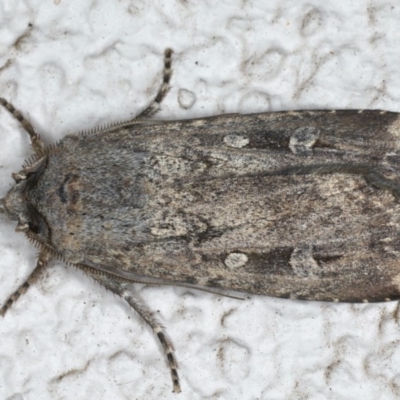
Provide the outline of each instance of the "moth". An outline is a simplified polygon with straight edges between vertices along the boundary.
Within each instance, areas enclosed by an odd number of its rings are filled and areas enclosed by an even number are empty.
[[[180,392],[177,365],[171,345],[165,333],[150,311],[134,298],[131,285],[135,282],[185,286],[224,293],[225,290],[285,298],[348,302],[378,302],[398,299],[400,294],[400,118],[397,113],[372,110],[312,111],[275,112],[244,115],[235,114],[188,120],[160,121],[151,119],[169,88],[172,52],[169,48],[166,52],[163,82],[154,102],[135,119],[87,132],[66,135],[58,144],[45,146],[31,124],[6,100],[0,98],[0,104],[18,119],[30,137],[34,154],[13,177],[16,183],[1,202],[3,212],[18,223],[16,227],[41,249],[36,267],[23,285],[10,296],[1,309],[3,316],[11,305],[42,273],[51,259],[57,259],[82,270],[107,289],[123,298],[152,328],[164,348],[172,377],[174,392]]]

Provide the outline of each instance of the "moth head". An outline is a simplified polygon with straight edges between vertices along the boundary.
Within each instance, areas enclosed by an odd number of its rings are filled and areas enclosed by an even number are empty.
[[[44,169],[43,158],[31,165],[24,168],[18,173],[13,173],[12,176],[15,180],[15,184],[1,201],[1,206],[0,210],[7,215],[10,219],[18,221],[16,231],[23,232],[30,238],[36,240],[41,243],[48,243],[49,239],[49,230],[45,220],[35,206],[34,198],[31,195],[32,190],[36,185]]]

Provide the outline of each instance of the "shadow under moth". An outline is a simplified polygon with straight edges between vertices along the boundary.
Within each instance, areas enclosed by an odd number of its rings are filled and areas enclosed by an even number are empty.
[[[236,114],[189,120],[159,121],[150,119],[169,89],[172,50],[166,50],[163,83],[153,103],[133,120],[86,132],[68,135],[55,145],[45,146],[29,122],[6,100],[0,98],[0,104],[19,120],[31,138],[34,155],[14,177],[15,185],[1,202],[3,212],[17,222],[17,229],[40,248],[37,265],[26,281],[4,304],[0,311],[3,316],[15,300],[37,279],[53,257],[84,271],[107,289],[120,296],[143,317],[157,335],[166,353],[175,392],[180,392],[177,366],[170,342],[150,311],[136,300],[131,291],[134,282],[184,286],[222,293],[226,290],[284,298],[348,302],[380,302],[398,299],[400,294],[400,133],[400,119],[397,113],[373,110],[311,111],[278,112],[241,115]]]

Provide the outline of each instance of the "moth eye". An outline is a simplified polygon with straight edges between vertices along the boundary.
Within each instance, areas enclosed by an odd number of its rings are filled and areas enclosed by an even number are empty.
[[[39,227],[35,224],[31,222],[29,222],[29,230],[33,233],[37,234],[41,231],[39,231]]]

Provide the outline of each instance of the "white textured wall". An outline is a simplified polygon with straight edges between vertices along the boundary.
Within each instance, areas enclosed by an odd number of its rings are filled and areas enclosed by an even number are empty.
[[[70,0],[1,0],[0,5],[0,95],[8,99],[26,115],[48,143],[55,142],[67,133],[133,117],[149,103],[159,86],[165,47],[174,48],[172,88],[157,118],[186,118],[236,112],[274,111],[291,109],[370,108],[400,111],[400,3],[393,0],[350,1],[282,0],[217,1],[131,0],[90,1]],[[183,394],[172,395],[170,377],[161,348],[151,332],[124,303],[73,269],[56,262],[49,267],[46,277],[21,298],[0,322],[0,399],[14,400],[81,399],[292,399],[400,399],[400,333],[395,304],[353,306],[291,301],[257,297],[243,301],[177,288],[138,287],[139,295],[156,313],[174,342],[179,363]],[[1,217],[0,233],[0,305],[35,266],[36,252],[21,234],[14,233],[15,224]],[[29,141],[19,125],[4,110],[0,110],[0,196],[13,185],[10,176],[30,154]],[[182,106],[194,102],[188,110]]]

